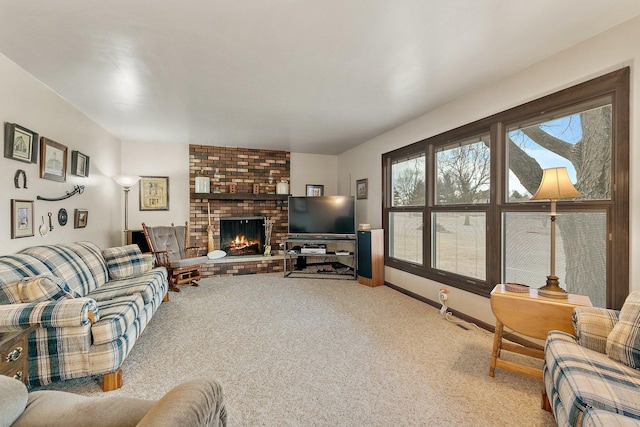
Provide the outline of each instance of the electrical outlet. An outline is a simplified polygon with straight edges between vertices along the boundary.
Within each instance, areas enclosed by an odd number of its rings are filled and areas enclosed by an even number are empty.
[[[444,289],[440,289],[439,294],[439,299],[441,302],[449,300],[448,299],[448,290]]]

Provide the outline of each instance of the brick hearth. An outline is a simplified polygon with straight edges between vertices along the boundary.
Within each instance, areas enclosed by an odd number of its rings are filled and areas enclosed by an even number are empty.
[[[290,180],[290,153],[285,151],[249,149],[228,147],[189,145],[190,171],[190,240],[192,245],[207,248],[208,207],[209,203],[211,224],[213,228],[215,249],[220,249],[220,218],[248,216],[265,216],[275,220],[271,240],[272,249],[277,250],[286,237],[288,226],[288,216],[287,203],[280,200],[251,200],[254,184],[258,184],[261,194],[275,193],[276,184],[282,179]],[[257,261],[233,256],[233,262],[209,263],[203,266],[203,277],[263,273],[283,271],[283,261],[281,256],[275,256]],[[227,200],[200,198],[195,193],[195,176],[208,176],[211,181],[211,192],[218,185],[222,193],[228,193],[230,184],[235,184],[238,197],[246,193],[248,199]],[[213,179],[217,167],[218,181]],[[268,183],[271,175],[272,184]]]

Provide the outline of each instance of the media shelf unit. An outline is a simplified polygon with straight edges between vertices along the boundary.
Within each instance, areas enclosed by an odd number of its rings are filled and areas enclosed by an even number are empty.
[[[287,238],[284,242],[284,277],[310,277],[333,278],[357,280],[357,240],[355,236],[353,237],[293,237]],[[327,253],[302,253],[301,249],[305,245],[326,245],[327,249]],[[299,261],[306,265],[309,258],[316,258],[322,260],[309,265],[318,266],[316,270],[307,266],[304,270],[296,270]],[[344,266],[344,268],[333,268],[334,263]],[[293,249],[297,247],[301,248],[300,249]]]

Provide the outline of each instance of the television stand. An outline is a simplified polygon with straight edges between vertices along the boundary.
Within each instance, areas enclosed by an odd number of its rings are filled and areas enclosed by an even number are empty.
[[[331,236],[322,238],[316,237],[305,238],[301,237],[289,238],[284,241],[284,277],[319,278],[334,278],[355,280],[357,276],[357,241],[355,237],[338,237]]]

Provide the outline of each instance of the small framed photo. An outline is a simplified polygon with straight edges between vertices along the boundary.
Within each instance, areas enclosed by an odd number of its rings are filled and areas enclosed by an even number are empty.
[[[21,200],[11,199],[11,219],[12,223],[11,228],[11,238],[13,239],[34,236],[34,202],[27,200]]]
[[[368,179],[360,179],[356,181],[356,198],[359,199],[367,199],[368,197]]]
[[[86,209],[75,209],[74,214],[74,228],[84,228],[87,226],[88,220],[88,210]]]
[[[38,145],[38,134],[28,129],[14,123],[5,123],[5,146],[4,157],[11,159],[21,161],[28,163],[36,163],[37,161]]]
[[[41,136],[40,151],[40,178],[62,182],[66,182],[67,164],[67,147],[61,144],[47,138]]]
[[[82,177],[89,177],[89,164],[90,158],[86,155],[75,150],[73,150],[71,160],[71,174]]]
[[[306,184],[306,196],[323,196],[324,194],[324,185],[318,185]]]
[[[153,176],[142,176],[140,182],[140,211],[148,211],[169,210],[169,177]]]

